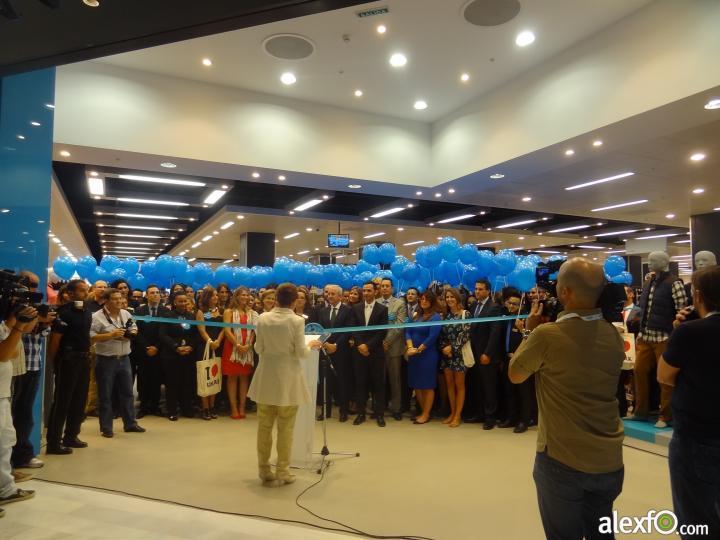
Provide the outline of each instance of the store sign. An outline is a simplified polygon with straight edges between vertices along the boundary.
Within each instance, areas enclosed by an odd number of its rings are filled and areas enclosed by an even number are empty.
[[[379,7],[381,8],[376,8],[358,12],[355,13],[359,18],[363,18],[372,16],[383,15],[389,13],[389,9],[386,7]]]

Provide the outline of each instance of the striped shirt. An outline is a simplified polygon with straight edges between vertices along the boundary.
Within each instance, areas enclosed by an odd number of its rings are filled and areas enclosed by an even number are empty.
[[[669,339],[669,334],[661,330],[645,328],[644,326],[638,334],[638,339],[641,339],[647,343],[657,344]],[[679,280],[672,283],[672,296],[677,313],[688,305],[688,301],[684,286]],[[647,312],[651,312],[653,299],[656,283],[652,283],[648,298]]]
[[[25,354],[26,366],[26,371],[39,371],[42,369],[43,351],[43,347],[46,336],[50,333],[50,328],[41,329],[37,327],[32,333],[27,333],[23,334],[22,339]]]

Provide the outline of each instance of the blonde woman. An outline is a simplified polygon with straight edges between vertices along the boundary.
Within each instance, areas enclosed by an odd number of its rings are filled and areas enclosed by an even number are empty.
[[[225,337],[222,358],[222,373],[227,376],[227,390],[231,411],[231,419],[245,419],[245,407],[249,382],[249,378],[253,371],[254,364],[253,344],[255,336],[253,331],[245,328],[236,328],[224,327],[223,332]],[[239,287],[233,294],[223,316],[223,321],[229,323],[254,325],[258,314],[250,307],[251,297],[249,290],[245,287]]]
[[[442,355],[440,365],[444,373],[451,410],[450,415],[442,422],[452,427],[458,427],[461,422],[461,417],[465,399],[465,379],[466,369],[461,350],[470,337],[470,324],[458,323],[443,326],[439,342]],[[464,309],[461,296],[456,288],[449,288],[443,293],[447,311],[444,320],[456,320],[470,318],[470,314]]]

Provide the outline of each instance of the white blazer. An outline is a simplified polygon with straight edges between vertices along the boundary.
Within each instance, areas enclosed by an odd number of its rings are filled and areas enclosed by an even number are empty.
[[[290,309],[276,307],[269,312],[263,313],[257,319],[255,350],[260,357],[259,365],[255,372],[247,395],[259,404],[285,406],[301,405],[313,401],[305,378],[302,363],[311,350],[306,346],[304,332],[305,320]]]

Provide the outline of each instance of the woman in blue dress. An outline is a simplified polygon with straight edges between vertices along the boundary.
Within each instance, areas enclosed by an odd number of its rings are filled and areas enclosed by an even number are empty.
[[[437,370],[439,356],[437,346],[437,341],[440,334],[441,325],[417,327],[409,326],[406,330],[406,339],[408,363],[408,378],[409,386],[415,390],[416,398],[422,410],[422,414],[414,420],[414,424],[424,424],[429,421],[435,393]],[[434,294],[427,290],[420,296],[419,305],[413,320],[423,322],[440,321],[440,307]]]

